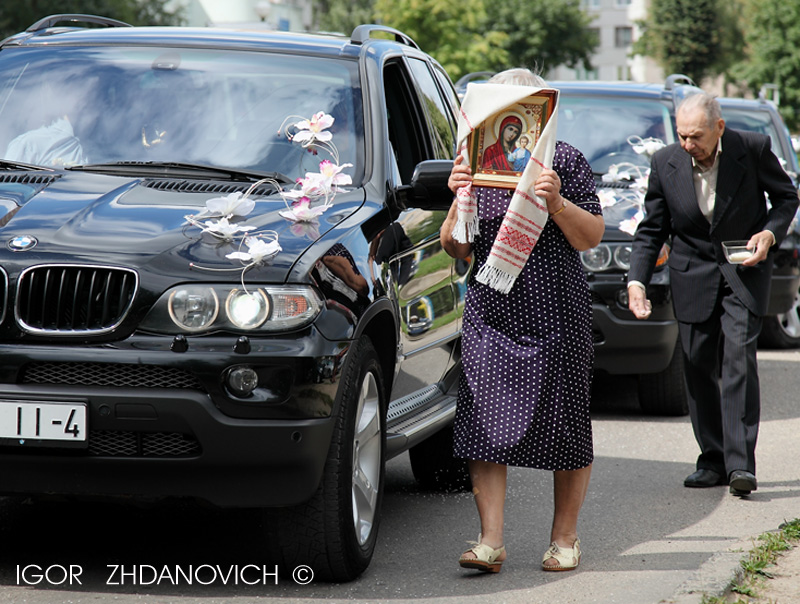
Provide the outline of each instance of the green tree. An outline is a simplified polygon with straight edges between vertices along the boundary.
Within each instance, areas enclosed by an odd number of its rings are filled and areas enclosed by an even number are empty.
[[[508,65],[509,55],[506,46],[508,39],[507,34],[493,29],[486,24],[488,17],[484,0],[466,0],[456,3],[451,0],[375,0],[374,15],[379,22],[403,31],[414,39],[420,47],[438,60],[454,80],[466,73]]]
[[[758,93],[762,85],[769,83],[777,85],[780,96],[780,111],[789,129],[796,130],[800,127],[800,0],[748,0],[747,9],[751,16],[745,37],[747,48],[747,59],[737,66],[734,73],[754,94]]]
[[[313,29],[320,31],[338,32],[349,35],[357,25],[375,22],[373,7],[374,0],[315,0],[313,4],[314,24]]]
[[[644,30],[643,34],[634,45],[634,53],[653,57],[667,73],[682,73],[689,76],[698,83],[715,71],[715,66],[719,65],[721,48],[720,31],[720,0],[652,0],[647,19],[640,24]]]
[[[591,69],[590,58],[599,44],[598,36],[590,28],[592,17],[581,9],[578,0],[564,0],[557,2],[550,0],[504,0],[487,3],[489,21],[495,30],[504,33],[507,37],[505,47],[508,52],[508,62],[514,66],[536,67],[544,73],[563,64],[574,67],[580,64],[586,69]],[[501,69],[509,65],[493,64],[490,69]]]
[[[0,38],[22,31],[43,17],[54,14],[74,13],[99,15],[123,21],[132,25],[162,25],[173,24],[178,25],[182,23],[182,14],[180,10],[170,11],[165,8],[169,0],[29,0],[25,2],[5,0],[0,4]]]

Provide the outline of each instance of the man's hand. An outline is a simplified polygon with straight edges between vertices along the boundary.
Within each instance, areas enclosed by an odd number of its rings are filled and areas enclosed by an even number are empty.
[[[748,250],[752,249],[755,250],[754,254],[749,258],[743,261],[741,265],[748,266],[753,266],[766,259],[768,253],[771,246],[776,242],[773,233],[768,230],[764,230],[752,236],[748,242],[747,247]]]
[[[650,300],[646,299],[646,293],[642,288],[637,285],[630,285],[628,288],[628,292],[629,308],[637,319],[645,319],[650,316],[652,309],[652,305]]]

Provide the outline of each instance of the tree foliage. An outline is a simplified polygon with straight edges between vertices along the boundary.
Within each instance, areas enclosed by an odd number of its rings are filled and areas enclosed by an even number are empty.
[[[748,0],[747,10],[750,15],[750,19],[745,35],[747,49],[747,58],[734,68],[734,75],[744,82],[753,94],[757,94],[762,85],[770,83],[777,85],[780,96],[780,111],[788,127],[792,130],[800,129],[800,2],[781,0]]]
[[[507,35],[488,26],[484,0],[463,0],[458,3],[447,0],[376,0],[374,5],[376,18],[382,23],[403,31],[410,36],[427,52],[437,59],[454,79],[469,72],[491,69],[495,66],[508,64],[509,56],[506,49]]]
[[[580,8],[578,0],[564,0],[558,3],[551,0],[505,0],[486,3],[489,20],[495,30],[507,35],[505,47],[509,54],[508,61],[513,66],[537,67],[542,74],[563,64],[574,67],[580,64],[591,70],[590,58],[599,43],[596,35],[590,28],[592,18]],[[493,64],[491,68],[502,69],[505,65]]]
[[[721,50],[720,27],[720,10],[721,0],[651,0],[648,18],[640,24],[643,28],[643,34],[634,46],[634,52],[653,57],[667,73],[681,73],[689,76],[697,82],[701,82],[705,77],[715,71],[715,66],[719,65]]]
[[[40,19],[49,15],[72,13],[98,15],[115,19],[134,25],[158,25],[181,24],[182,16],[180,10],[170,11],[165,7],[170,0],[31,0],[25,1],[3,0],[0,4],[0,39],[12,34],[23,31]]]
[[[375,0],[314,0],[313,4],[314,24],[314,30],[321,31],[338,32],[349,35],[357,25],[375,22],[373,7]]]

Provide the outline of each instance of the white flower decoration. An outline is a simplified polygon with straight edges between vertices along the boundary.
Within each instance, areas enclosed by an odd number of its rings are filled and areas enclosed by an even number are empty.
[[[325,205],[321,205],[314,208],[310,207],[310,198],[304,197],[292,204],[289,210],[278,212],[282,217],[293,222],[309,222],[314,220],[327,210],[329,206]]]
[[[223,197],[218,197],[210,199],[206,201],[206,213],[209,214],[223,217],[240,216],[245,216],[251,212],[255,206],[255,201],[247,195],[240,192],[235,192]]]
[[[624,220],[620,222],[619,227],[620,230],[634,237],[637,227],[644,217],[644,213],[640,208],[630,219]]]
[[[631,135],[627,140],[632,147],[635,153],[642,155],[651,156],[660,149],[667,145],[660,139],[651,137],[644,139],[636,135]]]
[[[294,126],[298,131],[293,135],[292,140],[300,143],[304,148],[316,142],[328,143],[334,135],[326,130],[332,126],[334,122],[334,117],[321,111],[314,115],[311,119],[304,119],[294,124]]]
[[[282,249],[277,240],[277,239],[269,241],[256,237],[245,237],[244,243],[247,247],[247,252],[238,251],[226,255],[226,258],[234,260],[240,260],[251,265],[258,264],[265,260],[277,254]]]
[[[621,169],[620,165],[613,164],[608,167],[608,172],[602,176],[602,182],[617,182],[631,179],[631,174],[628,170]]]
[[[601,208],[607,208],[617,204],[619,200],[615,192],[609,189],[601,188],[597,192],[600,202]]]
[[[242,226],[234,223],[230,223],[227,217],[224,217],[216,221],[210,220],[205,222],[205,228],[203,228],[203,232],[207,232],[214,236],[227,241],[231,241],[237,233],[243,233],[254,229],[254,226]]]

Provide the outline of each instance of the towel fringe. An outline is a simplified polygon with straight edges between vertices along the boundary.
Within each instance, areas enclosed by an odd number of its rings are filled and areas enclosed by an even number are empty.
[[[491,266],[485,263],[479,270],[476,277],[477,281],[486,285],[504,294],[508,294],[511,290],[516,280],[516,276],[502,270],[495,266]]]

